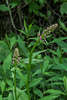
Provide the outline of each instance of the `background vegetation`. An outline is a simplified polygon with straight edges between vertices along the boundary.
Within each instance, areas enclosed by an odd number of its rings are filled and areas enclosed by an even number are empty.
[[[0,100],[67,100],[67,14],[67,0],[1,0],[0,3]],[[58,27],[53,27],[58,24]]]

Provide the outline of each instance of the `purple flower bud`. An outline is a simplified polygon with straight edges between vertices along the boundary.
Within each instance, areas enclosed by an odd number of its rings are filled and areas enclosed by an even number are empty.
[[[41,35],[39,39],[41,40],[41,38],[42,40]]]
[[[12,60],[14,59],[13,57]]]
[[[45,31],[47,31],[46,28]]]
[[[14,62],[15,61],[11,62],[14,63]]]
[[[41,33],[37,34],[40,35],[40,34]]]
[[[17,58],[20,60],[20,57]]]
[[[43,34],[44,34],[44,33],[43,32]]]
[[[42,41],[45,42],[45,40]]]
[[[46,33],[44,36],[46,37]]]
[[[18,63],[18,60],[17,61]]]

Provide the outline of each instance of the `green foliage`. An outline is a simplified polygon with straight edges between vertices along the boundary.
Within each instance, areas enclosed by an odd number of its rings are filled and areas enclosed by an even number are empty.
[[[9,54],[6,58],[3,63],[3,69],[5,73],[7,69],[10,69],[12,59],[11,58],[12,54]]]
[[[64,13],[67,14],[67,2],[64,2],[61,6],[60,11],[63,16]]]
[[[59,23],[63,30],[65,30],[67,33],[67,29],[63,22],[62,23],[59,19]]]
[[[2,4],[0,4],[0,11],[8,11],[9,9],[6,5]]]
[[[67,40],[66,34],[67,30],[66,23],[66,19],[65,14],[67,14],[67,2],[64,2],[67,0],[56,0],[47,2],[47,0],[12,0],[9,4],[12,14],[13,20],[14,20],[18,25],[15,26],[19,29],[13,29],[13,31],[17,31],[18,34],[17,34],[13,32],[7,35],[5,35],[5,38],[1,38],[0,43],[0,100],[65,100],[67,95],[67,55],[66,57],[67,51]],[[46,26],[50,34],[44,37],[45,41],[44,43],[42,39],[40,40],[39,32],[43,37],[43,35],[42,34],[46,28]],[[12,59],[16,60],[15,53],[13,53],[15,48],[18,48],[19,52],[19,53],[16,54],[21,56],[18,56],[19,61],[18,64],[15,64]],[[19,6],[20,8],[20,13],[22,21],[22,29],[20,29],[19,24],[18,24],[20,22],[19,20],[18,13],[17,14],[17,19],[16,18],[16,13]],[[0,4],[0,10],[3,12],[9,11],[8,7],[4,4]],[[56,26],[59,26],[55,32],[50,30],[50,29],[52,27],[53,30],[52,23],[58,22],[60,24]],[[6,28],[8,34],[9,33],[7,29]],[[11,20],[11,16],[10,14],[10,18]],[[50,24],[51,26],[50,28],[49,26]],[[18,20],[18,23],[17,23],[17,20]],[[26,24],[30,23],[29,24],[29,25]],[[61,16],[60,14],[61,11]],[[59,6],[58,4],[59,2]],[[15,16],[14,14],[15,12]]]

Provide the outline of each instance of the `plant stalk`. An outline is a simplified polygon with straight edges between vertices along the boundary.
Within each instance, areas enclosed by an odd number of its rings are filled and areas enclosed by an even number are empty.
[[[17,100],[16,88],[16,69],[15,67],[14,74],[14,90],[15,96],[15,100]]]
[[[39,41],[39,37],[37,41],[38,42],[36,42],[31,51],[29,59],[29,64],[28,69],[27,82],[27,88],[28,100],[31,100],[29,88],[29,79],[31,68],[32,55],[33,52]]]

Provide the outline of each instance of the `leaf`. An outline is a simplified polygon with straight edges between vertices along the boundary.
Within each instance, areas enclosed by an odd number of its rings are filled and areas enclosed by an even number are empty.
[[[36,57],[37,55],[46,51],[48,50],[41,50],[43,51],[34,52],[32,58]]]
[[[18,100],[28,100],[28,97],[26,93],[24,92],[22,92],[22,93]]]
[[[44,92],[44,94],[48,93],[57,95],[57,94],[61,95],[60,94],[64,95],[66,94],[61,91],[52,89],[48,89],[48,90]]]
[[[13,100],[13,96],[12,93],[9,93],[8,98],[8,100]]]
[[[2,95],[0,95],[0,100],[2,100]]]
[[[25,78],[21,72],[19,68],[16,69],[16,70],[20,77],[26,86],[26,82]]]
[[[10,41],[11,46],[11,50],[13,46],[16,42],[16,38],[14,37],[16,36],[12,37]]]
[[[54,4],[58,2],[60,0],[54,0]]]
[[[38,99],[41,100],[54,100],[60,95],[49,95],[47,96],[42,97],[44,98]]]
[[[52,54],[57,55],[57,52],[54,51],[50,49],[48,49]]]
[[[39,3],[42,4],[44,3],[44,0],[39,0]]]
[[[11,87],[13,87],[13,84],[11,80],[7,80],[7,84]]]
[[[1,87],[0,85],[1,89],[2,93],[3,93],[5,89],[5,85],[6,85],[4,81],[1,82]]]
[[[28,97],[26,93],[24,92],[27,90],[22,90],[18,88],[16,88],[17,92],[17,97],[18,99],[16,100],[28,100]]]
[[[65,30],[67,33],[67,28],[64,24],[64,23],[60,21],[60,20],[59,18],[59,23],[63,30]]]
[[[10,69],[12,59],[11,55],[12,56],[11,52],[4,61],[3,64],[3,69],[5,73],[7,69]]]
[[[25,19],[24,20],[24,25],[26,33],[28,32]]]
[[[57,53],[58,58],[61,58],[61,52],[59,47],[58,46]]]
[[[67,92],[67,78],[64,76],[63,78],[65,89]]]
[[[67,37],[59,37],[61,38],[56,38],[52,41],[49,43],[53,43],[57,42],[58,44],[59,41],[66,40],[67,38]]]
[[[53,54],[53,59],[56,64],[59,64],[60,61],[58,57],[55,57]]]
[[[38,15],[38,11],[40,8],[40,7],[37,2],[32,2],[29,6],[30,12],[34,12],[37,16]]]
[[[40,97],[43,97],[43,95],[42,91],[36,88],[35,87],[34,93]]]
[[[11,9],[16,7],[18,4],[19,3],[10,3]]]
[[[19,32],[24,34],[25,36],[26,34],[27,33],[21,30],[16,29],[19,31]]]
[[[28,31],[30,31],[31,28],[33,23],[31,23],[28,27]]]
[[[34,76],[41,73],[41,69],[38,69],[31,75]]]
[[[22,54],[23,53],[25,57],[28,57],[28,54],[24,43],[20,37],[21,36],[18,36],[18,40],[17,41],[19,46],[22,50]]]
[[[30,42],[30,43],[28,47],[30,47],[34,45],[36,43],[34,42]]]
[[[38,79],[33,79],[30,83],[29,87],[33,87],[40,83],[40,80],[41,82],[42,78],[36,78]]]
[[[64,41],[55,42],[57,43],[57,44],[63,48],[67,48],[67,43],[63,42]]]
[[[4,55],[0,53],[0,62],[1,62],[5,59]]]
[[[3,11],[8,11],[9,9],[6,5],[2,4],[0,4],[0,10]]]
[[[44,61],[43,68],[42,69],[43,73],[46,71],[49,64],[49,59],[47,59]]]
[[[67,2],[63,2],[63,3],[60,7],[60,11],[63,16],[64,13],[67,14]]]

